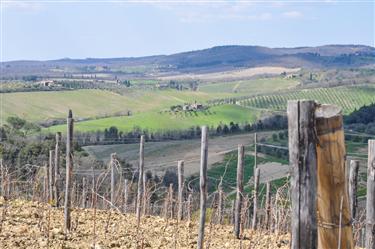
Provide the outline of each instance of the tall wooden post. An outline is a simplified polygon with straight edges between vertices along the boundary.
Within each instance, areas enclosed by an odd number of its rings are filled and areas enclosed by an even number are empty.
[[[49,178],[49,200],[53,200],[55,199],[54,196],[54,150],[50,150],[49,153],[49,172],[48,170]]]
[[[168,191],[168,205],[169,203],[168,208],[169,214],[168,214],[170,219],[173,219],[174,215],[174,208],[172,207],[174,207],[173,203],[174,205],[173,198],[173,183],[170,183]]]
[[[192,193],[189,193],[187,201],[187,218],[189,222],[191,222],[192,214]]]
[[[254,136],[254,174],[255,176],[255,171],[257,168],[257,133],[255,133]]]
[[[127,213],[128,209],[128,179],[125,179],[124,182],[124,198],[123,209],[124,213]]]
[[[207,171],[208,149],[208,130],[206,126],[202,126],[201,137],[201,147],[200,170],[200,220],[198,234],[198,239],[197,248],[199,249],[203,249],[204,241],[204,234],[206,214],[206,210],[207,188]]]
[[[144,144],[145,140],[144,135],[142,135],[140,141],[139,163],[138,172],[139,172],[138,179],[138,188],[137,195],[136,210],[137,226],[138,228],[140,224],[141,210],[141,204],[144,190],[143,189],[143,184],[144,164]]]
[[[86,208],[87,207],[86,203],[87,205],[87,194],[86,179],[84,176],[82,179],[82,197],[81,206],[82,208]]]
[[[366,249],[375,249],[375,140],[368,140],[368,161],[367,190],[366,213]]]
[[[316,123],[317,147],[317,211],[319,224],[318,231],[318,248],[343,248],[347,249],[354,248],[349,201],[345,158],[346,156],[343,123],[341,109],[332,105],[321,105],[316,108],[315,115]]]
[[[56,203],[56,206],[59,207],[60,205],[60,187],[61,183],[60,170],[60,149],[61,137],[61,133],[57,131],[56,136],[55,152],[54,167],[54,195]]]
[[[142,204],[142,214],[145,215],[147,214],[148,206],[148,192],[147,177],[145,173],[143,173],[143,187]]]
[[[64,214],[64,228],[65,234],[67,234],[71,227],[71,190],[72,186],[73,164],[73,124],[74,122],[72,112],[70,109],[69,112],[67,120],[67,132],[66,155],[66,186],[65,191]]]
[[[260,169],[258,168],[255,169],[254,182],[253,199],[253,210],[252,225],[252,229],[256,230],[257,228],[257,214],[258,200],[258,196],[260,177]]]
[[[241,211],[243,196],[243,181],[244,161],[244,146],[242,145],[238,145],[238,153],[237,174],[237,180],[236,199],[235,212],[234,233],[236,237],[236,238],[240,238],[241,224]]]
[[[348,187],[349,193],[350,206],[351,216],[354,221],[356,215],[357,203],[357,189],[358,177],[359,165],[359,161],[357,160],[352,160],[350,161],[349,184],[349,189]]]
[[[291,242],[291,249],[317,249],[317,227],[316,208],[317,172],[317,165],[315,125],[315,101],[288,101],[287,111],[288,119],[289,153],[289,160],[292,168],[291,183],[292,215],[292,226],[291,231],[292,235]]]
[[[266,187],[266,199],[265,208],[266,210],[265,215],[266,213],[265,220],[265,226],[267,230],[270,228],[271,220],[271,183],[269,182],[267,182]]]
[[[184,180],[184,161],[178,161],[178,212],[177,217],[178,221],[181,221],[183,218],[183,198]]]
[[[115,191],[116,193],[115,186],[115,167],[116,153],[112,153],[111,156],[110,164],[111,176],[110,186],[111,188],[110,200],[113,206],[114,204],[115,206]]]

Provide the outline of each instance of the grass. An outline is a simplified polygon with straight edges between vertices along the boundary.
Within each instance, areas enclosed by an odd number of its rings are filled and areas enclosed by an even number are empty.
[[[279,77],[273,78],[265,78],[261,79],[245,80],[233,81],[221,83],[213,83],[207,84],[200,86],[199,90],[203,92],[212,93],[233,93],[241,95],[246,94],[253,94],[268,93],[280,90],[283,90],[294,87],[298,85],[298,81],[291,79],[286,79]]]
[[[220,106],[214,106],[205,111],[193,112],[180,112],[175,114],[167,112],[157,113],[159,112],[147,112],[137,113],[131,116],[126,116],[106,118],[75,123],[75,131],[92,131],[103,130],[112,126],[116,126],[120,131],[130,131],[137,127],[143,129],[147,129],[151,131],[172,130],[180,130],[187,129],[193,126],[197,126],[206,125],[215,127],[221,123],[228,124],[232,121],[236,123],[243,123],[247,122],[251,123],[256,120],[260,113],[237,105],[224,105]],[[60,131],[64,132],[66,130],[65,125],[61,125],[57,126],[53,126],[45,130],[52,132]]]
[[[18,116],[26,119],[32,122],[36,122],[54,119],[65,118],[69,109],[72,109],[74,115],[77,119],[108,115],[112,115],[119,112],[125,112],[129,109],[132,113],[156,111],[166,108],[173,105],[196,101],[203,102],[214,98],[224,96],[221,94],[211,94],[200,92],[165,90],[162,91],[158,90],[150,91],[152,90],[131,89],[122,95],[110,91],[100,90],[87,90],[65,91],[43,92],[25,92],[0,94],[2,102],[2,110],[1,121],[5,121],[8,116]]]

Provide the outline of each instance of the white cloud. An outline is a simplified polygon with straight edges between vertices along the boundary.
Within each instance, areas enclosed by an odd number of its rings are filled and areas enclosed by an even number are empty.
[[[295,19],[298,18],[302,18],[303,16],[303,14],[301,12],[297,11],[287,11],[289,12],[284,12],[283,11],[282,16],[286,18],[291,18]]]

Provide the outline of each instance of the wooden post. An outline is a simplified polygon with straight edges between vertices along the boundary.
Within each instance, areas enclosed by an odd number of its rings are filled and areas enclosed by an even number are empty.
[[[254,136],[254,174],[255,176],[255,171],[257,168],[257,133],[255,133]]]
[[[343,125],[343,120],[340,108],[332,105],[321,105],[316,108],[315,114],[316,124],[315,130],[317,137],[317,194],[317,211],[319,224],[318,231],[318,248],[343,248],[347,249],[354,248],[350,209],[345,161],[346,154]]]
[[[218,223],[221,224],[223,223],[223,219],[224,205],[224,194],[222,186],[222,179],[221,177],[221,181],[218,187],[219,200],[218,201]]]
[[[81,206],[82,208],[86,208],[86,206],[87,200],[86,202],[87,197],[86,184],[86,179],[87,178],[83,177],[82,182],[82,202]]]
[[[128,209],[128,205],[127,207],[128,203],[128,179],[125,179],[124,182],[124,200],[123,209],[124,213],[127,213]]]
[[[147,214],[148,206],[148,190],[147,179],[146,179],[147,177],[145,173],[143,173],[143,188],[142,205],[142,214],[145,215]]]
[[[254,178],[254,182],[253,199],[253,210],[252,225],[252,229],[256,230],[257,228],[257,215],[258,197],[259,186],[260,174],[260,169],[258,168],[256,168]]]
[[[241,224],[241,211],[243,196],[243,181],[244,161],[244,146],[242,145],[238,145],[238,153],[237,174],[237,181],[236,198],[235,213],[234,232],[235,236],[239,239],[240,238]]]
[[[178,161],[178,212],[177,217],[178,221],[181,221],[183,218],[183,198],[184,180],[184,161]]]
[[[111,189],[110,200],[113,206],[114,204],[115,206],[115,191],[116,193],[115,186],[115,167],[116,153],[112,153],[111,156],[110,166],[111,174],[111,178],[110,185]]]
[[[48,192],[49,180],[48,173],[49,171],[48,166],[49,165],[45,164],[44,169],[43,186],[44,202],[47,203],[48,203],[49,197],[49,190]],[[10,185],[10,183],[8,180],[8,184]],[[9,189],[9,186],[8,187]],[[9,198],[9,195],[8,196]]]
[[[351,160],[350,163],[349,183],[349,194],[350,206],[351,216],[353,220],[355,219],[357,206],[357,189],[358,177],[359,165],[359,161],[357,160]]]
[[[73,124],[74,122],[72,112],[70,109],[69,112],[67,120],[67,132],[66,155],[66,186],[65,191],[64,214],[64,229],[66,235],[70,230],[71,226],[71,190],[72,186],[73,164]]]
[[[198,239],[197,248],[199,249],[203,249],[204,241],[204,233],[206,214],[206,210],[207,188],[207,171],[208,149],[208,130],[206,126],[203,126],[201,132],[201,148],[200,171],[200,219],[198,235]]]
[[[317,229],[316,206],[316,181],[317,176],[316,171],[317,167],[316,148],[315,121],[315,101],[288,101],[287,113],[288,117],[289,154],[289,160],[292,168],[291,183],[292,214],[291,243],[291,249],[317,249]]]
[[[96,208],[96,202],[97,198],[96,193],[96,187],[95,172],[93,167],[91,168],[92,172],[92,180],[91,187],[92,185],[91,198],[91,208]]]
[[[265,227],[267,230],[270,229],[271,219],[271,183],[269,182],[267,182],[266,187],[266,197],[265,210],[266,208],[265,217]]]
[[[367,190],[366,213],[366,249],[375,249],[375,140],[368,140],[368,161]]]
[[[173,219],[174,215],[173,208],[174,207],[173,202],[173,183],[170,183],[168,191],[168,205],[169,203],[167,210],[169,211],[169,215],[170,219]]]
[[[54,150],[50,150],[49,153],[49,172],[48,170],[49,178],[49,200],[53,201],[55,199],[54,196],[54,161]]]
[[[192,214],[191,216],[192,212],[192,195],[193,194],[189,193],[187,201],[187,218],[189,222],[191,222]]]
[[[141,205],[143,194],[143,184],[144,164],[144,142],[145,140],[144,135],[142,135],[140,141],[139,163],[138,172],[139,170],[138,183],[138,189],[136,207],[136,211],[137,225],[138,229],[140,224],[141,210]]]
[[[61,137],[61,133],[57,131],[56,136],[55,152],[54,167],[54,195],[56,203],[56,207],[59,207],[60,205],[60,177],[60,168],[59,170],[60,164],[60,149]]]

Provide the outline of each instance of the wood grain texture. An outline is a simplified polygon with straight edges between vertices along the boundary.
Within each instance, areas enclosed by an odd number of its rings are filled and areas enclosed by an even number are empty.
[[[368,168],[367,187],[367,191],[366,212],[366,249],[375,249],[375,140],[368,140]]]

